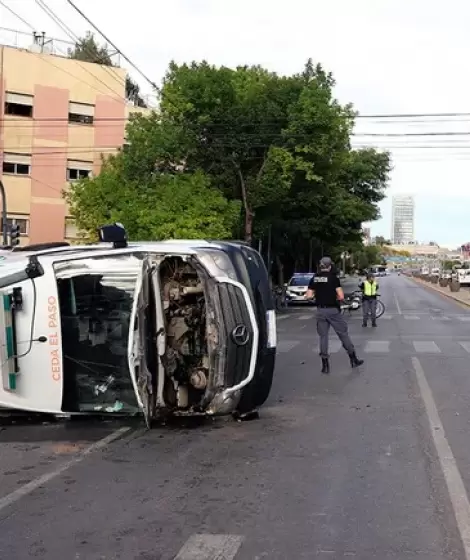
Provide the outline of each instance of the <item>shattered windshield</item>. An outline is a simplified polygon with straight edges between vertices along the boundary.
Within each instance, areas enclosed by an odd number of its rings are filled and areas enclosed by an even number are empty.
[[[56,263],[54,267],[57,281],[61,318],[64,378],[63,410],[67,412],[130,412],[138,409],[134,389],[130,375],[127,355],[130,321],[137,279],[142,267],[142,258],[131,254],[104,256]]]

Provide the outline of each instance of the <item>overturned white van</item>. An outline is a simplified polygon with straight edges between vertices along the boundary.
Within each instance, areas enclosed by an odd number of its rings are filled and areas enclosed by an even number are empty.
[[[116,237],[113,243],[28,249],[3,254],[0,264],[0,295],[4,303],[0,312],[1,354],[0,407],[52,414],[117,413],[131,414],[142,411],[149,426],[152,419],[164,413],[181,414],[245,414],[259,407],[266,400],[272,383],[276,346],[275,316],[264,264],[256,251],[239,243],[192,241],[129,243]]]

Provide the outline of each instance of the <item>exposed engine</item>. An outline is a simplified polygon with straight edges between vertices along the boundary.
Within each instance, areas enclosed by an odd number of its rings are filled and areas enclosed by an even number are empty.
[[[165,328],[167,341],[165,355],[161,358],[165,369],[164,398],[167,405],[181,409],[190,409],[197,410],[207,386],[209,363],[207,344],[206,323],[206,304],[203,283],[194,267],[179,257],[168,257],[160,264],[161,293],[165,318]]]

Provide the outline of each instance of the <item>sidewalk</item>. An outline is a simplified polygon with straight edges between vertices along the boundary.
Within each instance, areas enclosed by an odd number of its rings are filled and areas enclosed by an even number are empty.
[[[411,279],[422,286],[423,286],[438,292],[447,297],[459,303],[470,307],[470,290],[462,290],[462,289],[458,292],[451,292],[449,287],[444,288],[432,283],[426,282],[418,278],[412,277],[408,277]]]

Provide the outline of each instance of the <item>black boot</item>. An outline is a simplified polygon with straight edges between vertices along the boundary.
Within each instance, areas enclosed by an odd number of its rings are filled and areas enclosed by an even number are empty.
[[[363,327],[366,328],[368,326],[367,321],[364,320],[362,324]]]
[[[321,373],[324,374],[329,374],[330,372],[330,368],[329,359],[327,358],[322,358],[322,368]]]
[[[372,322],[372,327],[375,328],[377,327],[377,324],[375,320],[373,321]]]
[[[350,361],[351,365],[352,368],[356,368],[364,364],[364,360],[359,360],[355,352],[354,352],[348,357],[350,357]]]

